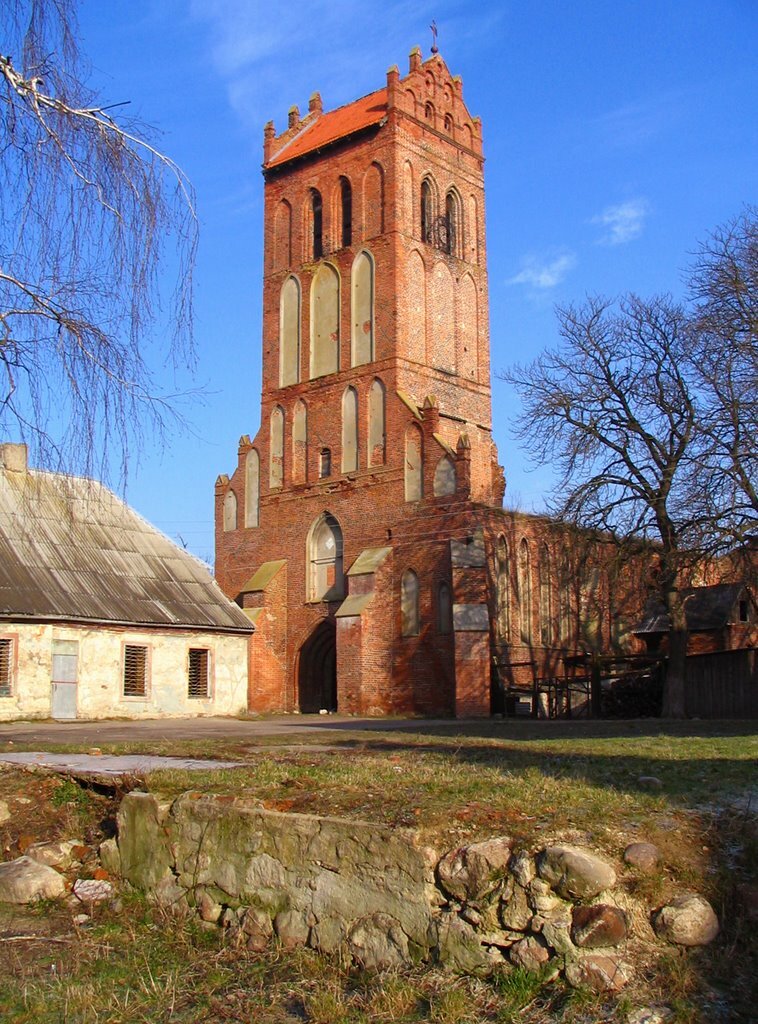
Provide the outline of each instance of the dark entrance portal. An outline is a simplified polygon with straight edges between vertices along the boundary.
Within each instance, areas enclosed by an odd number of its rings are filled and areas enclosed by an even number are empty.
[[[300,711],[304,713],[317,713],[323,709],[329,711],[337,711],[336,648],[336,626],[333,619],[324,619],[319,623],[300,649],[298,665],[298,692]]]

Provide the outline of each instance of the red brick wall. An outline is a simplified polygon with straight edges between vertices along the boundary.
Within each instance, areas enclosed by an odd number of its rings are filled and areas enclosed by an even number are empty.
[[[490,655],[530,664],[515,673],[557,674],[561,653],[579,643],[539,645],[537,552],[533,553],[533,645],[524,649],[513,635],[439,633],[436,601],[440,582],[452,585],[456,602],[489,603],[491,622],[497,609],[492,566],[499,532],[508,535],[514,574],[516,545],[523,534],[536,541],[551,530],[544,520],[501,511],[503,480],[492,438],[482,143],[480,126],[464,106],[460,80],[452,78],[439,56],[424,62],[414,52],[409,73],[402,81],[394,68],[387,74],[387,118],[358,134],[265,171],[263,319],[261,425],[253,439],[242,436],[236,469],[216,487],[216,575],[225,593],[235,598],[262,562],[283,558],[288,564],[264,594],[241,599],[264,606],[252,651],[255,709],[297,709],[297,652],[321,618],[336,613],[341,601],[308,603],[306,541],[311,524],[326,510],[338,520],[343,534],[346,571],[364,549],[388,545],[392,552],[368,582],[349,579],[349,593],[365,585],[374,588],[372,603],[359,617],[337,620],[338,709],[358,713],[468,714],[489,712]],[[339,371],[309,381],[310,290],[317,264],[312,259],[311,188],[322,195],[324,257],[340,274]],[[351,266],[362,248],[374,259],[374,361],[351,368]],[[301,288],[300,382],[279,388],[279,320],[281,285],[293,273]],[[445,213],[445,195],[454,188],[459,210],[452,254],[421,238],[421,183],[426,178],[436,199],[435,217]],[[346,386],[355,387],[358,398],[358,470],[341,474],[341,404]],[[377,376],[386,387],[386,460],[378,466],[368,452],[368,396]],[[452,573],[449,540],[463,540],[479,525],[485,529],[488,569]],[[414,422],[423,432],[423,499],[405,502],[405,434]],[[420,581],[421,628],[418,636],[401,636],[400,579],[412,567]],[[253,445],[260,455],[260,526],[245,529],[244,457]],[[269,484],[269,420],[276,405],[285,411],[283,486],[272,491]],[[266,128],[266,153],[269,160],[320,114],[320,101],[314,99],[306,119],[294,115],[282,136]],[[308,440],[305,470],[292,471],[292,425],[297,401],[306,403]],[[453,496],[434,498],[434,467],[449,448],[454,454],[457,488]],[[353,244],[342,247],[340,178],[352,183]],[[222,500],[230,487],[238,498],[238,529],[223,531]],[[325,446],[332,451],[332,476],[319,480],[319,454]]]

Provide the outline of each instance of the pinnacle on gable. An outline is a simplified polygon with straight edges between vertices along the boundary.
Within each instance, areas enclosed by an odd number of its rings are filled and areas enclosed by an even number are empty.
[[[294,105],[288,109],[288,128],[290,129],[296,127],[300,119],[299,106]]]
[[[421,50],[419,46],[415,46],[411,51],[409,55],[409,71],[412,72],[421,68],[422,60]]]
[[[310,96],[308,106],[309,114],[313,114],[320,115],[323,111],[323,104],[320,92],[316,91]]]

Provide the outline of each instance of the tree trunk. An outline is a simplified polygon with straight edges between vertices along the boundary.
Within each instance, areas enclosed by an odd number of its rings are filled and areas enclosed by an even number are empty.
[[[671,718],[684,718],[686,713],[685,693],[686,677],[686,660],[688,635],[684,605],[680,591],[675,584],[666,590],[665,599],[670,622],[670,628],[668,636],[668,661],[664,680],[662,717]]]

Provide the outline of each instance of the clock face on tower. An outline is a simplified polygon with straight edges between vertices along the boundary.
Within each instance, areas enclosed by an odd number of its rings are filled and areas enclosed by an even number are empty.
[[[454,249],[454,227],[449,217],[445,215],[440,215],[434,219],[431,228],[431,242],[437,248],[448,253],[452,253]]]

